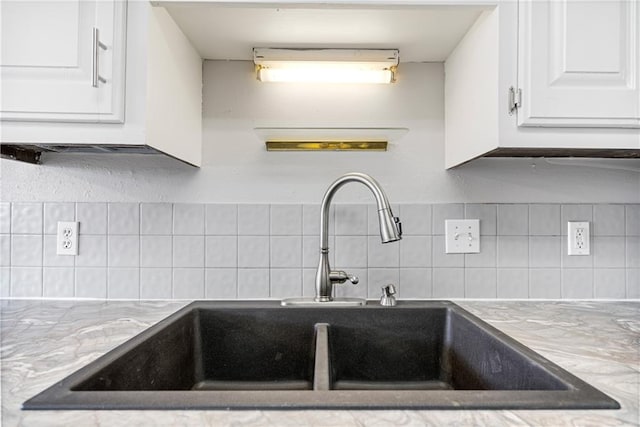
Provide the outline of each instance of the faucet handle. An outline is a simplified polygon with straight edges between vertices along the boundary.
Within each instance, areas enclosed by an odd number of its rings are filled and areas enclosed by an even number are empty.
[[[341,283],[339,284],[346,282],[347,280],[351,282],[351,283],[355,285],[359,282],[359,278],[357,276],[351,275],[343,271],[331,271],[329,275],[330,281],[334,283]]]

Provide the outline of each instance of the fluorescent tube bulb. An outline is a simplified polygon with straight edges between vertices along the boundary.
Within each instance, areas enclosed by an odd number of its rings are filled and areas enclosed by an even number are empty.
[[[395,79],[394,73],[398,63],[398,50],[368,50],[322,49],[317,50],[301,49],[254,49],[254,61],[256,65],[258,81],[267,82],[298,82],[307,83],[311,82],[330,83],[392,83]]]

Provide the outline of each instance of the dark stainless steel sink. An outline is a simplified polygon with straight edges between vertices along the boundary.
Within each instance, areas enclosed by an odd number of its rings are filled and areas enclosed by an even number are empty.
[[[442,409],[517,409],[617,409],[618,403],[581,380],[450,302],[403,302],[393,308],[372,305],[360,307],[281,307],[275,302],[194,302],[24,403],[23,409],[281,409],[285,408]]]

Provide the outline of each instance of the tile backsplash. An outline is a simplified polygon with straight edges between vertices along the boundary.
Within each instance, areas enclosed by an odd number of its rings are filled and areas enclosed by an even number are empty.
[[[319,254],[319,205],[121,203],[0,203],[0,296],[19,298],[179,299],[231,299],[276,298],[314,295],[314,276]],[[402,218],[404,237],[399,243],[380,244],[375,205],[334,205],[330,220],[330,265],[360,277],[359,285],[337,285],[336,295],[377,298],[383,285],[394,282],[400,298],[538,298],[613,299],[640,298],[640,204],[466,204],[402,204],[393,206],[394,213]],[[477,254],[445,254],[444,220],[461,218],[480,219],[481,252]],[[591,221],[591,256],[570,256],[566,254],[566,223],[570,220]],[[55,252],[57,221],[80,221],[79,256],[58,256]]]

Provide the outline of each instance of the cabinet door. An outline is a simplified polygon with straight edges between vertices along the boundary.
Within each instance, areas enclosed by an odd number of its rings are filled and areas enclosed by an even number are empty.
[[[2,91],[0,116],[2,120],[69,122],[124,122],[124,91],[126,6],[125,2],[110,0],[18,1],[10,0],[1,2],[0,8],[2,31],[0,66],[2,81]],[[94,40],[94,27],[97,31],[98,39]]]
[[[639,36],[640,10],[637,0],[519,0],[519,53],[518,74],[519,86],[522,90],[521,107],[518,111],[518,124],[522,126],[573,127],[640,127],[640,40]]]

